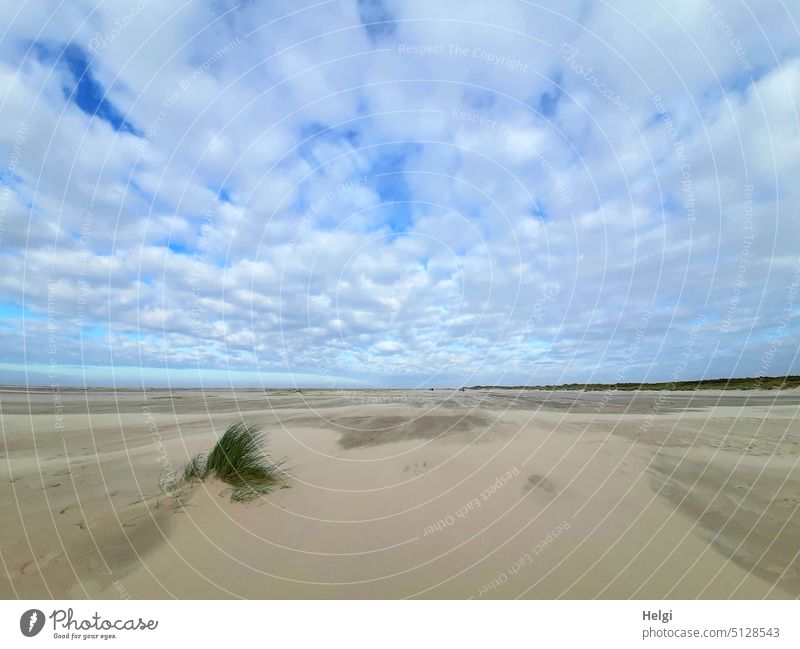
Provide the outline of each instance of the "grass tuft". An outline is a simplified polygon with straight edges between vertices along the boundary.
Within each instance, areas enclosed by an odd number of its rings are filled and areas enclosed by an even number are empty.
[[[207,459],[205,454],[199,453],[191,458],[189,462],[185,467],[183,473],[183,480],[187,482],[194,480],[198,480],[202,481],[207,476]]]
[[[208,455],[196,454],[185,467],[183,473],[183,481],[188,482],[213,477],[227,483],[233,487],[231,499],[235,501],[247,501],[269,492],[281,481],[283,460],[274,463],[263,451],[263,446],[266,436],[256,425],[244,422],[237,422],[229,427],[219,439]]]

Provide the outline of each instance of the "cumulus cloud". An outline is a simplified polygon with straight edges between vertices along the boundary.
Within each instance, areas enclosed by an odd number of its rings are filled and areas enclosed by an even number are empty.
[[[441,385],[636,380],[799,373],[800,233],[797,220],[800,133],[796,100],[800,86],[800,47],[792,7],[688,1],[655,6],[638,3],[479,3],[378,0],[331,3],[256,2],[177,6],[140,0],[46,6],[36,2],[0,8],[7,31],[0,44],[2,193],[0,197],[0,334],[5,351],[0,377],[9,382],[356,385]]]

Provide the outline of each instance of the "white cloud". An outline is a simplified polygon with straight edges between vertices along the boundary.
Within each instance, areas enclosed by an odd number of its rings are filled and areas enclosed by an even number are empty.
[[[257,370],[289,383],[288,373],[327,385],[355,380],[367,384],[615,380],[633,337],[638,341],[633,359],[624,361],[625,380],[669,378],[694,327],[698,332],[685,372],[692,376],[799,372],[796,285],[800,237],[794,206],[798,204],[800,43],[774,5],[685,2],[655,8],[637,3],[557,3],[550,8],[522,3],[384,2],[371,13],[395,22],[366,29],[357,3],[252,3],[178,7],[121,0],[94,7],[72,4],[51,15],[36,1],[4,17],[10,29],[0,45],[3,187],[0,210],[4,272],[0,279],[0,335],[12,366],[48,364],[47,315],[57,318],[57,359],[60,366],[104,365],[187,368],[248,372]],[[74,74],[84,61],[90,63],[81,85]],[[114,115],[132,125],[133,133],[119,128]]]

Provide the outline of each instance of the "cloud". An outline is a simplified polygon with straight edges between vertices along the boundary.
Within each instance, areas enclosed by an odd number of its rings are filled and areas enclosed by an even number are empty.
[[[7,352],[0,379],[50,382],[46,368],[57,367],[57,381],[191,382],[344,385],[458,385],[471,383],[642,380],[799,372],[797,323],[800,235],[794,211],[798,203],[800,48],[788,7],[680,2],[664,7],[576,2],[545,6],[446,2],[236,3],[182,7],[124,1],[59,6],[52,15],[35,3],[0,10],[9,29],[1,43],[0,228],[4,272],[0,277],[0,339]]]

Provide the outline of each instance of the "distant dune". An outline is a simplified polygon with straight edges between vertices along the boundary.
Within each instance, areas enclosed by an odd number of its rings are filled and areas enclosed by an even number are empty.
[[[523,390],[556,390],[607,391],[611,390],[628,391],[644,390],[651,391],[670,391],[674,390],[687,391],[711,389],[718,390],[760,390],[787,389],[800,387],[800,376],[794,375],[779,377],[760,377],[704,379],[700,380],[641,383],[633,382],[609,384],[596,383],[586,384],[574,383],[554,385],[530,386],[476,386],[466,389],[500,389]]]

